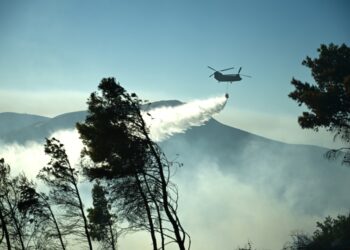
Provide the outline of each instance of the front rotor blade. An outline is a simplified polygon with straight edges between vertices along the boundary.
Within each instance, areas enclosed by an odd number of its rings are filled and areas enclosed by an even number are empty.
[[[242,76],[243,76],[251,78],[251,76],[247,75],[239,74]]]
[[[220,70],[221,72],[226,71],[232,69],[234,69],[234,67],[231,67],[226,69]]]
[[[216,73],[214,73],[209,76],[210,77],[211,77]]]
[[[214,71],[218,71],[213,68],[209,66],[208,67],[208,68]]]

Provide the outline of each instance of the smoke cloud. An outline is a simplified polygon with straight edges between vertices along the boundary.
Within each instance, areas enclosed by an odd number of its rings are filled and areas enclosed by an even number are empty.
[[[174,137],[168,145],[169,158],[176,153],[180,153],[179,161],[184,162],[184,167],[178,170],[173,180],[179,188],[179,215],[184,226],[192,237],[192,250],[233,249],[243,246],[250,240],[256,249],[281,249],[284,243],[289,240],[294,230],[309,232],[314,230],[316,221],[320,221],[327,215],[336,215],[347,211],[350,201],[348,197],[350,171],[341,167],[317,166],[314,156],[302,164],[297,164],[290,170],[288,162],[295,163],[299,155],[281,154],[260,156],[257,152],[265,150],[253,143],[246,147],[242,147],[240,152],[228,148],[222,155],[219,151],[207,151],[201,142],[190,142]],[[151,133],[152,139],[162,141],[177,133],[183,133],[193,126],[200,126],[225,107],[227,99],[223,96],[204,100],[194,101],[174,107],[155,108],[143,114]],[[25,145],[11,144],[4,145],[0,143],[0,158],[4,157],[6,162],[10,164],[14,174],[21,172],[34,179],[38,172],[49,160],[44,154],[44,145],[30,142]],[[76,167],[82,145],[76,130],[56,131],[53,135],[64,144],[71,163]],[[142,232],[122,236],[119,240],[119,249],[152,249],[149,234]],[[91,185],[86,182],[80,185],[86,209],[91,206]],[[276,149],[268,152],[281,152]],[[231,140],[239,140],[234,136]]]
[[[207,121],[215,114],[219,112],[224,108],[227,101],[227,97],[215,97],[210,99],[202,100],[197,100],[189,102],[188,103],[173,107],[163,107],[152,109],[147,112],[143,112],[143,117],[146,123],[149,127],[150,133],[152,140],[159,142],[164,140],[177,133],[183,133],[191,127],[196,126],[201,126]]]
[[[216,97],[203,100],[196,100],[173,107],[163,107],[152,109],[147,112],[142,113],[144,119],[150,130],[150,135],[153,140],[159,142],[164,140],[177,133],[183,133],[192,126],[201,126],[215,114],[219,112],[224,108],[227,101],[226,97]],[[14,175],[23,172],[31,178],[35,178],[41,168],[46,165],[49,159],[44,153],[44,146],[37,142],[28,142],[23,145],[15,143],[9,144],[5,144],[0,141],[0,157],[4,157],[7,163],[12,166],[12,172]],[[82,149],[83,145],[76,130],[60,130],[52,133],[48,138],[54,137],[60,140],[65,146],[69,159],[71,163],[77,163]]]
[[[275,167],[269,168],[271,161],[258,159],[249,159],[260,164],[250,164],[242,162],[246,170],[242,173],[224,172],[215,157],[207,156],[199,153],[204,149],[196,146],[195,149],[189,145],[180,142],[172,152],[179,152],[178,148],[182,148],[180,159],[186,165],[177,171],[174,181],[179,188],[179,215],[184,226],[191,236],[193,250],[234,249],[245,245],[250,239],[257,249],[281,249],[284,243],[289,240],[293,230],[311,232],[315,227],[315,222],[321,220],[328,214],[334,215],[339,214],[342,207],[335,205],[331,208],[327,208],[323,202],[318,205],[323,210],[321,215],[313,213],[309,214],[297,209],[294,205],[304,198],[293,194],[303,192],[309,185],[310,176],[316,176],[320,169],[308,170],[307,178],[303,177],[306,173],[299,170],[295,171],[296,178],[301,180],[296,183],[289,183],[290,174],[282,175]],[[45,166],[49,160],[44,154],[44,146],[35,142],[24,145],[13,144],[0,146],[1,156],[10,164],[14,175],[23,172],[29,177],[34,179],[41,167]],[[69,131],[58,131],[51,135],[63,142],[72,165],[76,165],[82,145],[76,130]],[[144,232],[123,235],[119,240],[119,249],[152,249],[150,238],[148,234]],[[86,208],[91,207],[91,185],[85,182],[80,185],[83,199]],[[338,195],[332,195],[324,191],[323,183],[315,182],[316,188],[320,190],[320,195],[328,199],[342,200],[349,184],[344,187],[344,192]],[[286,199],[277,196],[270,190],[275,190],[288,183],[291,192]],[[251,158],[256,149],[246,148],[242,154],[242,158]],[[346,169],[338,168],[331,171],[341,171],[340,175],[349,176]],[[280,157],[279,162],[282,166],[288,160],[294,160]],[[176,249],[175,247],[169,246],[169,250]],[[259,173],[256,168],[260,169]]]
[[[50,159],[44,152],[44,145],[37,142],[28,142],[24,144],[13,143],[11,144],[3,144],[0,140],[0,158],[4,158],[6,163],[11,166],[11,171],[12,175],[17,175],[23,172],[28,178],[34,179],[41,169],[48,163]],[[64,144],[69,160],[73,165],[79,162],[80,153],[82,149],[83,145],[76,130],[60,130],[51,134],[48,138],[54,137]]]

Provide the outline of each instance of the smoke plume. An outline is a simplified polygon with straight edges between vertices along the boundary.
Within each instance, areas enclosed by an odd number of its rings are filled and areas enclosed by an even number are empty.
[[[240,145],[241,152],[233,147],[226,148],[221,146],[215,150],[207,148],[199,142],[189,142],[184,137],[169,143],[165,152],[169,155],[180,154],[179,160],[185,167],[179,169],[174,177],[174,182],[179,188],[179,214],[186,230],[191,234],[193,250],[236,249],[251,240],[259,249],[281,249],[284,243],[289,240],[294,230],[312,233],[315,228],[316,221],[322,221],[327,214],[332,216],[347,213],[350,202],[348,196],[350,173],[347,169],[336,165],[318,164],[317,155],[322,158],[322,149],[316,151],[307,158],[298,161],[305,149],[302,145],[299,151],[289,151],[271,141],[267,147],[263,147],[254,140]],[[192,126],[199,126],[224,108],[227,100],[224,96],[198,101],[193,101],[179,106],[156,108],[143,113],[153,139],[159,141],[166,139],[176,133],[183,133]],[[4,144],[0,143],[0,154],[11,167],[13,175],[24,172],[30,179],[34,179],[40,169],[48,163],[49,159],[44,153],[44,147],[40,143],[30,142],[24,145],[14,144]],[[76,130],[55,131],[51,136],[57,138],[64,144],[72,166],[79,168],[79,159],[82,143]],[[152,249],[148,233],[142,232],[121,237],[119,243],[120,249]],[[91,207],[91,184],[83,181],[80,185],[83,200],[86,207]],[[169,250],[176,249],[169,245]],[[232,137],[232,141],[240,138]],[[274,154],[269,152],[280,152]]]
[[[147,112],[143,112],[143,117],[146,123],[149,127],[150,132],[150,136],[153,140],[158,142],[164,140],[177,133],[184,133],[188,129],[193,126],[201,126],[207,121],[215,114],[219,112],[224,108],[228,98],[224,97],[216,97],[204,100],[197,100],[173,107],[168,106],[152,109]]]

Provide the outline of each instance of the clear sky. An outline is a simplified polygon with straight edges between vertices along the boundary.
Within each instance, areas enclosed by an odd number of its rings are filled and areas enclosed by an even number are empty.
[[[345,0],[273,1],[174,1],[157,0],[151,1],[38,1],[16,1],[0,1],[0,112],[11,111],[42,114],[51,116],[70,111],[84,109],[87,96],[94,90],[102,77],[115,76],[128,91],[136,92],[141,98],[152,100],[175,99],[183,101],[206,98],[223,94],[227,87],[208,77],[212,72],[207,65],[219,69],[235,66],[234,73],[241,65],[243,74],[253,75],[229,87],[230,99],[221,120],[244,129],[259,133],[253,127],[262,116],[265,124],[271,117],[275,123],[293,117],[294,121],[302,109],[286,96],[292,89],[290,82],[293,76],[299,79],[311,81],[309,70],[300,64],[307,55],[314,57],[321,43],[350,44],[349,18],[350,2]],[[274,130],[274,125],[264,124]]]
[[[0,112],[8,111],[53,116],[68,112],[86,109],[86,100],[103,77],[113,76],[130,92],[136,92],[140,98],[153,101],[175,99],[186,102],[196,99],[206,99],[226,93],[226,84],[218,83],[208,76],[213,73],[207,66],[219,69],[235,66],[233,73],[243,66],[242,73],[253,76],[228,86],[230,97],[223,111],[215,117],[221,122],[262,136],[290,143],[313,144],[332,148],[336,147],[330,134],[302,130],[297,123],[297,118],[305,108],[298,105],[287,96],[293,89],[290,83],[292,77],[312,82],[310,70],[300,64],[306,56],[316,57],[320,44],[350,44],[350,0],[210,0],[31,0],[0,0]],[[301,197],[302,189],[319,185],[326,188],[334,182],[318,184],[317,175],[307,169],[303,173],[298,166],[290,179],[289,170],[285,172],[284,163],[272,167],[267,159],[255,159],[254,151],[245,151],[251,165],[244,164],[244,175],[231,176],[216,169],[216,163],[210,155],[192,156],[197,160],[200,171],[195,168],[180,183],[180,198],[187,209],[183,213],[194,230],[190,231],[197,249],[236,249],[237,245],[227,246],[233,242],[245,242],[252,236],[257,248],[263,243],[267,245],[278,244],[293,230],[314,228],[316,219],[312,216],[301,214],[295,208],[297,201],[307,199],[317,201],[318,195]],[[1,148],[2,155],[20,169],[34,176],[35,169],[28,167],[28,158],[39,162],[33,167],[44,166],[39,161],[48,162],[38,152],[43,153],[42,144],[28,146],[12,145]],[[281,186],[285,191],[282,199],[276,198],[271,190]],[[80,149],[72,143],[64,143],[69,147],[79,156]],[[344,200],[341,195],[331,194],[333,198]],[[201,220],[205,217],[215,220],[211,228],[210,220]],[[321,201],[321,205],[327,212],[328,205]],[[293,160],[293,156],[289,159],[282,158],[281,162]],[[70,132],[62,132],[70,140]],[[249,212],[249,208],[254,208],[254,214]],[[206,205],[198,206],[205,199]],[[289,179],[297,181],[290,185]],[[343,166],[336,171],[345,171]],[[190,146],[186,151],[192,153]],[[213,235],[212,228],[217,229]]]

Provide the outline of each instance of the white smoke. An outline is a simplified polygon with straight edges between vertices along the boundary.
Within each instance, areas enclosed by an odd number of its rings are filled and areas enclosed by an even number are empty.
[[[179,214],[186,230],[190,233],[193,244],[192,250],[234,249],[245,244],[250,240],[260,249],[280,249],[285,242],[290,239],[290,234],[295,230],[303,230],[310,233],[314,230],[316,221],[322,221],[324,216],[342,213],[343,206],[329,206],[324,203],[320,203],[321,214],[305,213],[293,205],[304,201],[302,196],[294,195],[301,193],[310,186],[310,176],[316,176],[320,169],[305,168],[307,172],[295,171],[295,182],[286,182],[289,178],[288,174],[281,174],[285,169],[277,167],[285,165],[287,161],[294,161],[295,156],[291,155],[290,158],[278,158],[275,163],[271,160],[254,157],[255,153],[259,148],[246,148],[242,154],[244,159],[250,159],[240,162],[246,171],[240,174],[223,172],[217,159],[211,155],[207,156],[198,153],[203,152],[199,146],[194,152],[190,145],[181,142],[172,152],[178,152],[176,148],[182,148],[182,160],[188,164],[177,172],[175,182],[179,187]],[[192,126],[200,126],[215,114],[223,109],[227,101],[225,97],[218,97],[199,101],[194,101],[174,107],[157,108],[149,111],[150,115],[143,114],[154,140],[163,140],[177,133],[183,133]],[[6,162],[10,164],[14,175],[23,172],[29,177],[34,179],[40,169],[47,164],[49,159],[44,154],[44,147],[40,144],[31,142],[24,145],[12,144],[0,145],[0,158],[4,157]],[[77,130],[57,131],[49,137],[54,136],[64,144],[72,165],[78,164],[79,155],[82,145]],[[123,235],[119,241],[120,249],[151,249],[150,237],[145,233]],[[83,183],[81,187],[83,199],[86,207],[91,207],[91,197],[89,184]],[[336,194],[321,192],[322,196],[328,197],[333,196],[332,201],[344,200],[346,196],[340,191]],[[275,196],[271,190],[282,186],[287,188],[284,197]],[[321,190],[325,183],[313,180],[312,183]],[[331,186],[337,181],[332,174],[329,180]],[[332,171],[341,171],[345,177],[346,169],[336,168]],[[306,162],[305,166],[312,166],[312,162]],[[277,165],[270,168],[272,162]],[[232,167],[240,168],[232,163]]]
[[[20,174],[18,173],[23,173],[31,179],[35,179],[40,170],[45,166],[46,166],[50,159],[49,156],[44,153],[44,144],[32,141],[22,144],[15,143],[9,144],[4,144],[0,142],[0,158],[4,158],[6,163],[11,166],[11,172],[14,176]],[[49,135],[48,138],[54,137],[64,144],[70,163],[74,166],[79,163],[80,153],[83,147],[82,141],[80,140],[79,135],[77,130],[60,130]]]
[[[216,97],[203,100],[196,100],[180,105],[173,107],[164,107],[156,108],[142,114],[147,126],[150,128],[150,136],[153,140],[158,142],[164,140],[177,133],[183,133],[192,126],[201,126],[215,114],[221,111],[227,102],[227,98],[223,97]],[[44,146],[36,142],[27,142],[24,146],[16,143],[10,144],[4,144],[0,142],[0,158],[4,157],[7,163],[12,166],[12,173],[16,175],[21,172],[34,179],[42,167],[46,165],[49,159],[44,153]],[[83,147],[82,142],[79,138],[78,130],[59,130],[51,134],[49,138],[54,137],[60,140],[65,146],[70,162],[74,164],[79,162],[80,153]],[[35,160],[35,164],[31,163]]]
[[[228,98],[224,97],[217,97],[211,98],[204,100],[197,100],[191,101],[185,104],[180,105],[173,107],[168,106],[152,109],[147,112],[143,112],[143,117],[150,131],[150,136],[152,140],[159,142],[164,140],[177,133],[184,133],[188,129],[193,126],[201,126],[207,121],[215,114],[219,112],[224,108]]]

